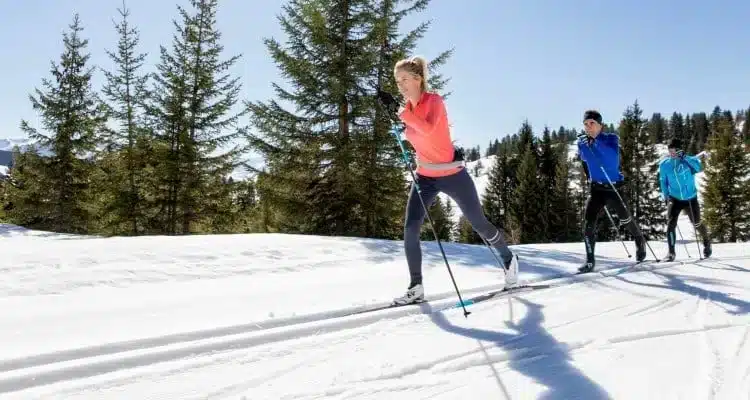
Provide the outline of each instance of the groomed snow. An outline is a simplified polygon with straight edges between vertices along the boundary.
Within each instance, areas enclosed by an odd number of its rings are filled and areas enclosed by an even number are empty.
[[[597,245],[601,272],[568,278],[583,259],[582,243],[515,246],[521,258],[521,280],[527,282],[552,280],[561,286],[518,294],[468,306],[472,314],[465,318],[460,308],[430,313],[431,308],[454,305],[457,297],[435,243],[425,243],[425,282],[431,304],[349,316],[342,315],[366,304],[387,302],[404,291],[408,276],[400,242],[358,239],[266,234],[175,237],[97,238],[32,231],[0,224],[0,310],[0,399],[441,399],[750,399],[750,252],[745,243],[714,245],[714,258],[699,261],[695,241],[678,244],[678,263],[644,265],[639,271],[622,269],[630,263],[619,241]],[[443,243],[455,276],[465,298],[501,287],[505,278],[486,247]],[[666,252],[664,242],[649,242],[659,258]],[[690,241],[692,228],[683,216],[680,230]]]

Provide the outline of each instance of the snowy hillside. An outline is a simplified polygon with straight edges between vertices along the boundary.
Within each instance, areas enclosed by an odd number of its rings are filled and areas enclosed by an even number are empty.
[[[681,245],[677,247],[679,263],[645,264],[638,270],[624,269],[628,262],[620,243],[602,243],[596,247],[603,272],[569,277],[584,257],[580,243],[514,246],[521,259],[521,283],[559,285],[467,306],[472,313],[466,319],[456,304],[453,287],[434,243],[425,243],[425,286],[431,303],[348,316],[363,306],[383,303],[404,292],[408,277],[400,241],[267,234],[172,237],[101,238],[45,233],[0,224],[3,253],[0,268],[0,399],[239,399],[251,400],[312,399],[454,400],[475,399],[747,399],[750,392],[750,340],[750,251],[745,243],[714,245],[714,259],[698,261],[694,250],[688,259]],[[486,248],[446,242],[445,248],[459,287],[466,298],[502,287],[504,279]],[[650,243],[659,256],[664,253],[663,243]]]

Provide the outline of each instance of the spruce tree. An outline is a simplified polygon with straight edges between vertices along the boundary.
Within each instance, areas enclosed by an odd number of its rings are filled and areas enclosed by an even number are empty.
[[[15,206],[10,214],[14,222],[41,229],[75,233],[88,233],[90,226],[90,214],[93,198],[90,188],[90,179],[94,168],[89,156],[96,148],[98,134],[103,130],[107,118],[102,105],[91,85],[93,67],[88,65],[90,56],[87,52],[88,40],[82,37],[83,28],[77,13],[67,31],[63,33],[64,50],[59,63],[53,63],[51,70],[52,80],[44,78],[41,83],[47,91],[37,90],[30,97],[33,108],[40,113],[43,126],[49,133],[44,133],[31,126],[28,122],[22,121],[21,128],[39,147],[51,153],[48,157],[34,151],[17,159],[14,167],[18,172],[17,176],[24,189],[11,191],[9,200]]]
[[[667,123],[660,113],[654,113],[648,123],[648,127],[650,135],[650,142],[653,144],[661,144],[665,142],[667,138]]]
[[[252,147],[264,156],[268,168],[264,179],[268,184],[264,193],[279,212],[279,230],[287,232],[342,235],[351,230],[361,227],[361,211],[354,200],[362,200],[355,191],[352,129],[357,129],[354,121],[364,110],[362,102],[365,97],[356,84],[366,75],[362,63],[362,54],[367,54],[366,43],[354,40],[354,30],[363,28],[365,22],[363,14],[354,11],[366,4],[362,1],[342,2],[329,1],[313,2],[291,0],[283,8],[285,13],[278,18],[289,39],[287,49],[275,39],[265,39],[264,42],[272,58],[290,82],[291,91],[273,83],[278,99],[293,104],[298,111],[289,111],[276,101],[247,103],[257,133],[249,133],[248,139]]]
[[[636,208],[637,216],[636,220],[642,232],[648,239],[665,238],[666,232],[664,228],[666,222],[665,206],[662,202],[659,192],[659,163],[660,159],[656,151],[656,146],[650,141],[650,135],[645,126],[641,126],[637,139],[636,165],[640,166],[637,170],[638,174],[637,179]],[[635,207],[631,205],[631,211]]]
[[[750,107],[744,113],[744,117],[742,122],[741,131],[741,136],[746,147],[750,147]]]
[[[465,216],[461,215],[458,222],[457,226],[458,236],[457,241],[461,243],[470,244],[484,244],[482,237],[475,231]]]
[[[137,52],[140,39],[138,30],[129,23],[129,10],[123,5],[123,9],[118,9],[122,20],[114,25],[119,37],[116,51],[105,51],[115,65],[115,71],[103,71],[106,81],[102,91],[108,101],[107,105],[110,116],[118,126],[102,137],[104,148],[98,163],[104,170],[99,179],[100,195],[104,203],[98,219],[105,228],[111,229],[112,233],[126,232],[135,235],[145,232],[147,210],[145,201],[148,160],[149,138],[144,115],[144,107],[147,96],[146,87],[148,76],[140,73],[147,54]]]
[[[674,137],[680,139],[684,143],[688,144],[690,138],[686,136],[684,118],[682,114],[678,112],[674,112],[671,117],[669,121],[669,138]]]
[[[548,239],[553,242],[568,242],[581,240],[582,237],[580,225],[580,220],[574,192],[570,187],[571,180],[575,179],[571,171],[572,166],[571,162],[568,158],[568,149],[566,145],[557,145],[555,154],[557,158],[554,185],[551,190],[550,219],[550,236]]]
[[[538,228],[544,224],[542,215],[543,202],[542,189],[539,183],[537,154],[535,150],[530,144],[521,156],[520,163],[517,172],[517,184],[512,203],[511,211],[512,225],[514,232],[513,236],[518,238],[520,244],[541,242],[543,233]]]
[[[719,118],[714,122],[719,131],[712,133],[708,146],[709,157],[705,165],[705,175],[703,217],[712,238],[721,242],[735,242],[739,240],[747,240],[750,235],[750,172],[750,157],[745,150],[739,134],[736,131],[733,119],[724,116]]]
[[[549,128],[545,127],[540,145],[539,183],[541,191],[541,203],[542,207],[540,216],[542,224],[538,228],[543,241],[549,241],[557,228],[553,226],[552,219],[553,219],[554,193],[557,178],[556,173],[559,155],[555,152]]]
[[[241,86],[238,79],[225,72],[240,59],[238,54],[222,60],[223,46],[220,42],[221,35],[217,28],[218,0],[191,0],[192,14],[177,6],[182,21],[173,23],[177,32],[173,40],[171,52],[162,46],[150,103],[148,108],[155,132],[154,153],[159,162],[154,171],[157,181],[155,196],[159,219],[154,221],[167,234],[185,234],[212,230],[212,218],[217,217],[216,204],[228,204],[225,197],[232,191],[210,189],[217,184],[217,177],[228,177],[233,170],[242,163],[240,159],[244,151],[236,142],[243,130],[237,122],[247,111],[243,109],[233,113]]]
[[[353,172],[356,187],[361,189],[356,195],[359,199],[358,207],[361,211],[361,228],[353,224],[349,233],[367,237],[386,238],[398,238],[402,236],[403,215],[405,206],[404,185],[405,172],[400,148],[391,130],[395,128],[400,134],[401,128],[392,121],[382,108],[377,105],[373,96],[365,96],[361,99],[363,116],[357,117],[358,127],[354,135],[356,159]],[[429,27],[429,23],[425,23],[402,36],[399,31],[403,19],[427,8],[429,1],[399,0],[391,1],[372,2],[372,8],[378,11],[369,17],[364,25],[367,33],[364,46],[368,49],[359,63],[363,75],[362,86],[372,92],[383,90],[394,94],[398,92],[393,75],[393,66],[397,60],[405,57],[414,51],[418,41],[423,37]],[[447,51],[428,62],[429,77],[428,82],[429,90],[440,92],[447,82],[437,70],[448,58],[452,52]],[[409,142],[403,143],[407,149],[412,150]]]
[[[488,172],[488,180],[482,198],[483,209],[486,216],[490,222],[499,228],[506,228],[508,224],[507,216],[509,215],[510,204],[514,187],[513,178],[514,175],[510,169],[509,157],[507,151],[498,147],[500,151]]]
[[[430,216],[434,224],[435,231],[438,237],[442,241],[451,241],[455,226],[453,222],[453,211],[450,202],[443,202],[439,195],[429,208]],[[425,220],[422,226],[421,233],[421,240],[430,241],[435,240],[435,236],[427,218],[425,216]]]
[[[400,20],[411,13],[426,8],[427,1],[375,2],[371,0],[306,2],[294,0],[285,5],[280,21],[289,38],[286,48],[274,39],[264,40],[269,52],[290,83],[289,91],[274,83],[278,98],[295,106],[297,111],[288,111],[276,101],[248,103],[255,131],[248,134],[249,143],[264,157],[268,167],[266,178],[269,184],[265,192],[277,209],[279,227],[282,231],[321,234],[389,237],[400,235],[406,190],[400,150],[390,129],[392,122],[372,96],[378,88],[396,94],[393,66],[396,60],[405,57],[414,47],[427,28],[426,23],[399,40],[397,32]],[[439,90],[445,81],[434,71],[449,55],[443,54],[430,61],[431,89]],[[398,9],[400,3],[411,5]]]
[[[710,130],[708,118],[705,112],[701,112],[692,114],[691,119],[692,138],[690,144],[689,150],[691,154],[696,154],[705,149],[706,142],[710,135]]]

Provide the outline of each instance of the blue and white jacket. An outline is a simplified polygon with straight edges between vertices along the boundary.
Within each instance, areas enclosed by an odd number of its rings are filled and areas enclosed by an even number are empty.
[[[674,158],[670,157],[660,162],[659,171],[660,188],[664,201],[668,197],[672,197],[679,200],[690,200],[698,196],[694,174],[701,172],[703,168],[699,157],[695,156],[685,156]]]
[[[580,137],[577,143],[579,157],[585,164],[589,178],[592,183],[608,184],[607,175],[613,184],[623,181],[624,177],[620,170],[620,153],[619,136],[614,133],[610,133],[602,131],[595,139],[591,139],[587,136]],[[606,176],[602,170],[602,166],[606,172]]]

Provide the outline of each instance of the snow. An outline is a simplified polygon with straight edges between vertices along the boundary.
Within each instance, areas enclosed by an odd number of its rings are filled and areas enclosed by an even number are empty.
[[[0,165],[0,176],[7,175],[8,175],[9,169],[7,166]]]
[[[748,399],[750,384],[750,251],[745,243],[714,244],[714,258],[699,261],[688,220],[683,216],[680,222],[688,246],[677,245],[678,263],[645,264],[639,269],[624,269],[630,262],[619,242],[597,244],[600,273],[569,276],[584,258],[582,243],[512,246],[521,259],[521,283],[554,282],[560,286],[517,294],[467,306],[472,314],[465,318],[460,308],[429,312],[457,302],[452,284],[435,242],[424,242],[425,284],[430,304],[345,316],[360,307],[387,302],[404,291],[408,277],[401,242],[370,239],[271,234],[112,238],[54,234],[0,224],[0,310],[0,399],[386,399],[558,399],[566,398],[690,399]],[[486,247],[443,243],[448,259],[464,298],[502,287],[504,278]],[[649,242],[659,257],[666,251],[664,242]]]

